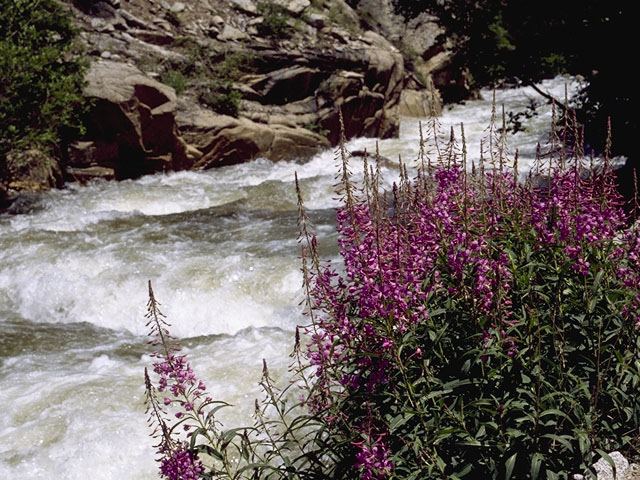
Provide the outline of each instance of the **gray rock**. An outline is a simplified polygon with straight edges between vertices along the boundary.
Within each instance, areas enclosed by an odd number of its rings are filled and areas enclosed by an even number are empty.
[[[212,24],[218,27],[222,27],[223,26],[225,22],[223,18],[222,17],[218,15],[214,15],[210,20],[211,24]]]
[[[120,10],[120,14],[125,21],[128,26],[134,28],[149,29],[151,28],[147,22],[136,16],[126,10]]]
[[[245,40],[250,37],[244,32],[228,24],[225,24],[223,29],[217,36],[218,40],[225,41],[236,41]]]
[[[290,12],[297,15],[303,12],[307,8],[311,5],[310,0],[273,0],[276,4],[280,5]]]
[[[258,11],[256,6],[252,0],[231,0],[232,5],[239,10],[254,14],[256,14]]]
[[[404,89],[401,94],[398,109],[399,115],[418,118],[423,118],[441,114],[442,104],[437,92],[438,91]]]
[[[186,7],[186,6],[184,3],[180,2],[176,2],[171,6],[170,11],[174,13],[180,13],[184,11]]]
[[[628,460],[617,450],[608,454],[614,462],[615,468],[615,475],[612,467],[608,461],[601,457],[592,467],[597,476],[597,480],[640,480],[640,466],[636,464],[629,464]],[[593,478],[591,473],[585,471],[584,474],[575,474],[571,476],[572,480],[581,480]]]
[[[312,13],[306,16],[306,21],[312,26],[317,29],[321,29],[325,27],[328,23],[328,19],[325,15],[318,13]]]

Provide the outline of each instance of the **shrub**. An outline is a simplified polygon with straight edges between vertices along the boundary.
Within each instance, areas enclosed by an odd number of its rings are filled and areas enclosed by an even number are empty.
[[[179,95],[183,93],[186,87],[186,79],[182,72],[175,70],[169,70],[160,74],[160,81],[165,84],[175,89],[176,94]]]
[[[210,86],[201,90],[198,97],[199,101],[207,106],[217,113],[234,117],[238,116],[242,97],[239,91],[233,89],[233,85],[230,83],[219,84],[221,83],[212,83]]]
[[[80,123],[78,118],[83,102],[81,91],[84,84],[84,73],[87,65],[73,54],[76,31],[71,24],[70,16],[55,0],[43,0],[36,3],[26,0],[0,0],[0,100],[0,162],[10,150],[19,150],[35,146],[51,146],[59,141],[63,128],[78,127]]]
[[[270,37],[276,39],[290,38],[293,34],[293,30],[288,23],[292,18],[285,7],[271,1],[265,1],[257,3],[258,12],[263,16],[263,20],[257,27],[258,31],[261,36]]]
[[[281,478],[384,479],[477,478],[556,479],[590,468],[596,456],[615,449],[637,459],[640,450],[640,232],[629,225],[613,185],[613,171],[607,158],[598,164],[586,159],[578,144],[554,134],[548,154],[539,149],[538,165],[519,183],[516,154],[513,168],[508,168],[503,133],[492,122],[480,164],[467,165],[465,138],[459,147],[452,132],[449,144],[421,142],[416,178],[410,181],[406,165],[400,163],[400,181],[388,195],[381,191],[379,171],[365,163],[362,185],[353,182],[346,151],[341,141],[342,174],[339,192],[343,202],[337,213],[343,273],[319,259],[317,244],[301,207],[302,258],[310,326],[305,330],[310,344],[294,370],[294,382],[308,393],[290,409],[286,395],[276,394],[267,372],[263,381],[268,400],[252,429],[222,432],[193,416],[199,409],[189,397],[175,398],[197,429],[188,444],[173,450],[173,459],[204,451],[235,471],[200,464],[203,471],[226,478]],[[172,371],[156,364],[164,389]],[[236,448],[235,464],[220,448]],[[437,139],[435,120],[427,137]],[[163,436],[173,438],[170,428],[162,427]],[[150,405],[154,405],[152,386],[148,385]],[[267,410],[276,414],[265,420]]]

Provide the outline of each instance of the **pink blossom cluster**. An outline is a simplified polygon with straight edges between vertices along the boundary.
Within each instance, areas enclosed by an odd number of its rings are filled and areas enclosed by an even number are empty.
[[[539,178],[530,177],[526,183],[519,183],[513,172],[497,171],[470,174],[462,165],[454,163],[421,171],[412,183],[405,176],[389,196],[376,190],[378,182],[365,174],[365,186],[358,189],[345,173],[341,190],[345,201],[337,213],[340,252],[344,262],[344,274],[339,274],[329,265],[312,271],[312,308],[316,313],[308,358],[318,377],[311,406],[316,411],[324,410],[352,393],[358,392],[367,409],[375,409],[375,405],[369,405],[364,393],[394,390],[393,380],[405,362],[422,360],[421,346],[410,353],[400,351],[401,336],[412,327],[428,320],[434,308],[443,306],[442,298],[450,298],[465,307],[477,324],[477,340],[485,349],[497,345],[508,358],[517,355],[519,340],[514,328],[519,322],[515,305],[523,306],[515,292],[515,255],[509,248],[512,241],[528,244],[532,250],[560,251],[566,268],[574,273],[578,281],[593,282],[603,257],[619,263],[618,273],[621,283],[637,291],[640,284],[640,239],[637,233],[620,234],[627,229],[627,219],[613,186],[611,170],[592,172],[585,178],[577,167],[555,167]],[[394,466],[386,461],[388,449],[381,440],[368,445],[357,444],[356,462],[362,473],[361,479],[384,478]],[[386,434],[383,419],[371,427],[355,426],[355,431],[371,438],[373,430]],[[639,322],[640,296],[639,292],[624,314]],[[530,282],[545,281],[534,274]]]
[[[353,442],[357,449],[355,456],[355,467],[361,471],[361,480],[382,480],[393,470],[393,463],[388,458],[388,451],[380,435],[378,438],[367,443],[363,442]]]
[[[203,473],[204,469],[201,462],[180,444],[176,447],[160,460],[160,470],[162,475],[168,480],[197,480],[200,478],[199,474]]]

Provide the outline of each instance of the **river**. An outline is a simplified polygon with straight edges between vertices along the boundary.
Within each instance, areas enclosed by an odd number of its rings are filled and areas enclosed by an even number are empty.
[[[239,165],[201,172],[181,172],[148,176],[132,181],[95,183],[21,197],[10,212],[0,216],[0,479],[105,480],[147,480],[159,478],[144,405],[143,369],[151,364],[145,324],[147,281],[152,280],[156,297],[199,376],[215,398],[235,404],[218,415],[226,426],[251,425],[254,399],[260,395],[257,384],[265,357],[274,376],[285,377],[296,324],[305,323],[300,304],[302,300],[294,171],[300,177],[307,208],[314,223],[324,258],[337,258],[333,185],[337,171],[334,151],[327,151],[306,162],[272,162],[262,159]],[[491,92],[483,91],[482,99],[447,108],[439,120],[447,137],[451,125],[458,131],[463,121],[470,156],[478,157],[480,139],[485,136],[491,109]],[[544,106],[540,115],[524,123],[527,128],[508,139],[511,151],[519,150],[521,170],[530,168],[537,142],[546,143],[551,109]],[[399,138],[379,141],[381,155],[413,164],[418,155],[418,119],[403,119]],[[510,110],[525,109],[531,99],[542,99],[530,88],[496,91],[497,103]],[[558,78],[542,83],[542,88],[562,99],[568,79]],[[352,139],[347,150],[375,150],[375,139]],[[398,173],[392,164],[382,168],[389,188]],[[361,171],[362,161],[353,159],[352,171]]]

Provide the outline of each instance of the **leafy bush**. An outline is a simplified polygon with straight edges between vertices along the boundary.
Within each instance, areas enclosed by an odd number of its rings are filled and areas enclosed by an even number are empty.
[[[173,88],[178,96],[182,94],[186,88],[186,79],[182,72],[175,70],[169,70],[160,74],[160,81],[165,84]]]
[[[210,108],[214,111],[221,114],[236,117],[238,116],[242,97],[241,93],[233,88],[232,82],[213,82],[207,87],[201,88],[198,97],[199,101]]]
[[[0,161],[11,150],[17,150],[37,145],[50,145],[59,141],[63,129],[72,126],[79,127],[78,117],[83,103],[81,92],[84,82],[84,73],[87,65],[73,54],[76,31],[71,24],[70,15],[54,0],[43,0],[35,3],[28,0],[0,0],[0,100]]]
[[[234,82],[239,79],[244,71],[251,71],[254,59],[253,55],[240,51],[231,51],[218,54],[206,45],[187,38],[181,38],[176,42],[176,46],[180,47],[185,56],[185,60],[173,65],[161,65],[160,69],[164,71],[159,75],[162,82],[174,88],[178,95],[188,88],[193,88],[199,101],[218,113],[238,117],[242,96],[240,92],[232,87]]]
[[[343,201],[337,215],[344,274],[321,260],[306,215],[301,207],[302,256],[307,302],[309,345],[293,370],[295,385],[307,392],[301,404],[276,391],[266,372],[263,380],[268,402],[257,406],[258,422],[250,429],[219,431],[207,407],[213,407],[184,359],[165,346],[164,361],[155,364],[162,389],[174,393],[164,403],[179,405],[178,423],[170,427],[148,380],[147,388],[156,424],[161,426],[164,461],[177,463],[188,454],[193,476],[164,473],[167,478],[280,478],[385,479],[477,478],[556,479],[590,468],[596,457],[616,449],[635,459],[640,455],[640,232],[629,224],[613,185],[613,172],[607,158],[597,165],[555,132],[547,155],[540,150],[538,163],[523,183],[518,181],[517,154],[512,169],[507,166],[503,128],[498,130],[492,122],[480,165],[468,165],[463,135],[461,148],[452,134],[449,144],[421,142],[416,179],[410,181],[406,165],[400,164],[400,181],[388,195],[381,191],[379,171],[365,164],[362,186],[353,182],[343,141],[339,149],[343,164],[339,192]],[[194,430],[189,442],[168,447],[183,424]],[[155,339],[166,345],[156,313],[152,313]],[[432,122],[427,137],[436,138],[436,121]]]
[[[260,35],[277,39],[291,38],[293,30],[288,23],[292,18],[285,7],[271,1],[264,1],[257,4],[258,11],[264,18],[262,22],[256,26]]]

